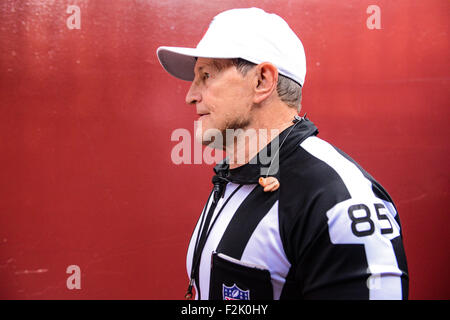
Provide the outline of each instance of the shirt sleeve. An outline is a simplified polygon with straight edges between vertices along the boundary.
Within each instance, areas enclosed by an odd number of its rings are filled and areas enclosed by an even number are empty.
[[[399,221],[396,210],[392,203],[372,195],[362,198],[351,198],[337,202],[334,193],[323,192],[312,199],[307,211],[300,214],[291,233],[290,239],[295,239],[293,246],[293,269],[289,276],[289,282],[288,287],[295,286],[301,298],[308,299],[406,299],[408,292],[408,280],[405,255],[403,247]]]

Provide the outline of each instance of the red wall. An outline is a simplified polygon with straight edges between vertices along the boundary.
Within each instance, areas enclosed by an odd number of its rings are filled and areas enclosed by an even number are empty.
[[[182,299],[186,287],[185,254],[191,232],[210,189],[211,165],[175,165],[171,160],[171,150],[177,143],[170,140],[173,130],[184,127],[193,133],[194,109],[183,104],[188,83],[171,78],[159,65],[154,51],[161,45],[196,46],[214,15],[228,8],[256,6],[283,16],[301,38],[306,50],[308,69],[304,90],[303,111],[320,127],[320,136],[346,151],[385,186],[397,204],[401,217],[410,272],[410,297],[414,299],[449,299],[449,161],[449,102],[450,98],[449,23],[450,2],[446,0],[258,1],[140,1],[136,0],[34,1],[3,0],[0,8],[0,299]],[[381,8],[381,30],[368,30],[366,8],[374,4]],[[77,264],[81,270],[81,289],[68,290],[66,267]],[[73,4],[81,8],[81,29],[68,29],[66,7]]]

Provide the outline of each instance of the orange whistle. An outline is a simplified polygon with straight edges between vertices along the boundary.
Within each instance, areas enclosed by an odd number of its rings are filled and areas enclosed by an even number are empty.
[[[259,184],[264,188],[264,192],[271,192],[275,191],[279,188],[280,184],[277,178],[273,177],[269,177],[265,178],[261,177],[259,179]]]

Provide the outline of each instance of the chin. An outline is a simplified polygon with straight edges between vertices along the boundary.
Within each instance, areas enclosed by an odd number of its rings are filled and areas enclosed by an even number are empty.
[[[205,127],[201,128],[197,128],[196,132],[195,133],[195,137],[196,141],[201,143],[203,145],[208,146],[212,148],[218,149],[222,149],[223,147],[223,142],[224,138],[221,131],[215,128],[212,128]]]

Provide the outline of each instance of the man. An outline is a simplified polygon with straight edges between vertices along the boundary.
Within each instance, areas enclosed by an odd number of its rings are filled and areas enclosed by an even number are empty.
[[[256,8],[228,10],[216,16],[196,48],[160,47],[157,52],[160,62],[169,73],[192,83],[185,102],[195,107],[200,118],[196,136],[203,144],[224,148],[228,157],[215,167],[214,186],[193,233],[187,255],[187,267],[190,280],[186,297],[191,298],[193,286],[198,299],[406,299],[408,294],[408,276],[398,214],[392,200],[384,188],[348,156],[333,146],[317,137],[318,130],[308,118],[299,117],[301,94],[306,72],[306,62],[302,43],[281,17]]]

